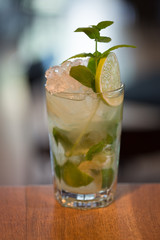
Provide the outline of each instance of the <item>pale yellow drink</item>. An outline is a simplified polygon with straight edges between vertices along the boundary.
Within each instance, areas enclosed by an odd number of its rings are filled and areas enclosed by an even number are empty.
[[[61,204],[65,206],[85,209],[87,208],[104,207],[113,201],[116,186],[118,170],[120,143],[121,127],[124,89],[123,86],[113,91],[103,93],[103,98],[101,93],[96,93],[89,91],[79,93],[63,92],[50,91],[46,89],[46,97],[48,118],[50,149],[55,190],[56,197]],[[122,99],[117,106],[107,104],[104,99],[108,99],[110,102],[114,102],[114,99]]]

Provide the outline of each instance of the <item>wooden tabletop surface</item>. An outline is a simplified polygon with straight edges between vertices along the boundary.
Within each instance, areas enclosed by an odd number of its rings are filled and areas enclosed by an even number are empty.
[[[0,240],[48,240],[52,239],[57,240],[135,240],[160,240],[160,184],[119,184],[117,188],[117,192],[115,201],[109,207],[85,211],[61,207],[54,197],[52,187],[51,185],[45,186],[9,187],[0,187]]]

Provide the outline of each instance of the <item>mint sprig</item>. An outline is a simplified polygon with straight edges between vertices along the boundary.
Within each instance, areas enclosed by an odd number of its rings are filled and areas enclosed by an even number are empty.
[[[124,45],[117,45],[110,48],[104,52],[100,53],[97,48],[98,42],[100,42],[107,43],[111,41],[111,38],[107,36],[101,36],[100,33],[101,30],[106,28],[110,26],[115,22],[112,21],[101,21],[96,25],[92,25],[88,27],[81,27],[76,29],[75,32],[82,32],[86,34],[89,38],[95,40],[95,52],[93,53],[83,53],[77,54],[67,59],[67,60],[75,58],[88,57],[90,58],[87,67],[83,66],[83,68],[78,66],[75,66],[70,69],[70,75],[82,84],[93,89],[94,93],[96,91],[95,88],[95,76],[97,67],[100,59],[108,56],[109,53],[114,50],[120,48],[124,47],[128,47],[135,48],[135,47],[136,46],[123,44]]]

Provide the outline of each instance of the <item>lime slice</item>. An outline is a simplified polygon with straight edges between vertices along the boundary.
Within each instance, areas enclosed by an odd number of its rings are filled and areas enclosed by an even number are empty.
[[[119,65],[116,55],[114,53],[110,52],[108,56],[105,58],[100,59],[97,69],[96,74],[95,80],[96,90],[98,93],[102,93],[102,95],[101,95],[104,101],[108,104],[112,106],[117,106],[121,104],[123,100],[123,94],[121,94],[117,92],[116,94],[111,91],[121,88],[120,74]],[[105,93],[108,92],[110,93]]]
[[[62,168],[62,177],[65,183],[70,186],[73,187],[78,187],[85,186],[89,184],[93,181],[93,177],[92,177],[85,173],[79,170],[72,162],[68,161],[67,161]]]
[[[114,176],[114,172],[112,168],[107,168],[109,169],[102,169],[102,188],[107,188],[105,187],[109,188],[111,185],[113,181]]]

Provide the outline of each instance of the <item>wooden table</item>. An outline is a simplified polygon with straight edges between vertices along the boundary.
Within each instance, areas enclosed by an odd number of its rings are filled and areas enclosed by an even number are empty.
[[[160,240],[160,184],[119,184],[117,191],[116,200],[109,206],[105,208],[90,210],[85,211],[65,208],[59,205],[53,196],[52,186],[3,187],[0,187],[0,240],[48,240],[52,239],[57,240],[108,240]]]

